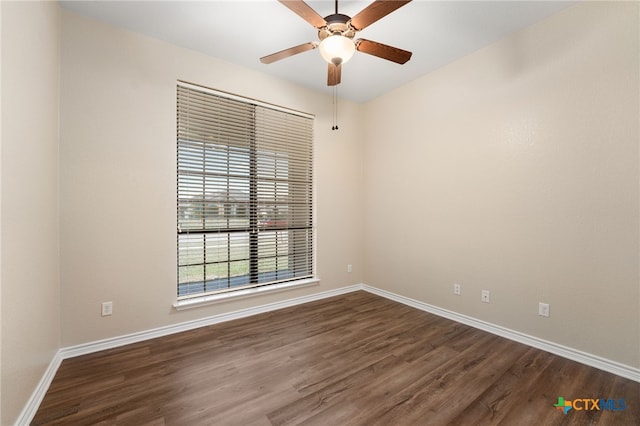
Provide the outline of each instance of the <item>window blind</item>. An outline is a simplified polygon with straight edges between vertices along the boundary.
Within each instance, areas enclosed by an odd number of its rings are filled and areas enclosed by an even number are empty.
[[[312,156],[313,117],[298,113],[180,82],[177,87],[177,229],[178,295],[180,299],[313,277]]]

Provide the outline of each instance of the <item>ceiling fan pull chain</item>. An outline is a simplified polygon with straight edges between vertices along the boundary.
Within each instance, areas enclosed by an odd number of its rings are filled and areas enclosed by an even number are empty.
[[[338,130],[338,86],[336,85],[337,86],[333,86],[333,125],[330,130]]]
[[[335,106],[335,129],[338,130],[338,97],[337,95],[338,85],[334,86],[334,90]]]

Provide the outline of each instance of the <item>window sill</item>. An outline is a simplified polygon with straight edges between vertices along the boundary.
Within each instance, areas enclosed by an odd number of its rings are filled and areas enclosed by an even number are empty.
[[[266,286],[228,292],[177,301],[172,306],[177,310],[182,310],[220,303],[243,298],[289,290],[307,286],[316,285],[321,281],[317,278],[310,278],[308,279],[300,280]]]

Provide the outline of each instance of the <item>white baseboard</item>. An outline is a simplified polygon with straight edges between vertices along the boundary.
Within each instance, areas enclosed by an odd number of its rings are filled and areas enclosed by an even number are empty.
[[[640,383],[640,369],[623,364],[575,349],[529,335],[497,325],[480,320],[419,301],[390,292],[366,285],[362,285],[363,290],[436,315],[518,342],[598,369],[635,381]]]
[[[62,359],[69,358],[126,345],[190,330],[219,323],[233,320],[297,305],[360,290],[364,287],[360,284],[350,286],[285,300],[281,301],[212,316],[200,319],[130,334],[60,349]]]
[[[64,359],[114,348],[151,339],[250,316],[357,291],[363,290],[412,307],[527,345],[635,381],[640,383],[640,369],[629,366],[558,344],[438,307],[384,290],[362,284],[349,286],[245,309],[149,330],[59,349],[17,420],[16,425],[26,425],[30,424],[52,381],[58,368]]]
[[[15,425],[21,426],[30,424],[44,398],[47,391],[63,359],[58,351],[54,356],[44,373],[42,377],[21,413],[19,415],[16,421]]]

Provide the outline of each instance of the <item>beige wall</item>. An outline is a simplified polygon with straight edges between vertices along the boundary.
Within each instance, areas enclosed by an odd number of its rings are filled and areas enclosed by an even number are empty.
[[[328,96],[178,47],[63,12],[61,28],[55,3],[0,3],[2,40],[1,263],[1,297],[2,425],[15,419],[58,347],[66,347],[363,282],[392,292],[640,368],[639,207],[638,5],[633,3],[582,4],[462,59],[366,105],[340,104],[340,132],[331,132],[331,100]],[[316,114],[315,141],[318,269],[321,285],[180,312],[170,308],[175,299],[175,85],[178,78]],[[537,317],[538,301],[551,303],[551,318]],[[100,317],[100,302],[114,301],[114,315]],[[480,288],[493,291],[490,305],[479,303]],[[463,284],[462,297],[451,294],[454,281]],[[58,177],[58,124],[60,133]]]
[[[62,347],[150,329],[362,282],[362,225],[361,109],[358,105],[343,102],[340,107],[340,132],[331,132],[331,102],[329,89],[326,94],[310,91],[283,81],[153,39],[109,26],[63,11],[61,71],[61,217]],[[176,165],[175,161],[176,83],[180,79],[315,114],[315,176],[317,184],[317,264],[321,285],[185,311],[175,312],[171,306],[176,298]],[[100,304],[104,301],[113,301],[113,317],[100,317]],[[353,264],[353,273],[346,273],[348,263]]]
[[[415,81],[365,105],[366,143],[364,154],[365,226],[365,283],[418,300],[635,367],[640,367],[639,274],[639,44],[637,3],[586,3],[569,9]],[[551,318],[538,317],[538,302],[551,303]],[[481,288],[491,290],[491,304],[480,303]],[[463,284],[462,296],[453,296],[453,283]]]
[[[58,187],[59,33],[59,12],[57,2],[2,2],[2,80],[2,108],[1,221],[2,364],[1,368],[2,412],[1,425],[13,424],[59,347]]]

